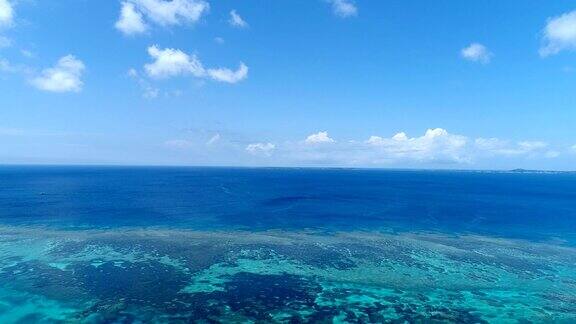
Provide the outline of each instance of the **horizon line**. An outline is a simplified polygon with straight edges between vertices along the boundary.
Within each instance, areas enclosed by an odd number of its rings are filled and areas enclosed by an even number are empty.
[[[443,171],[466,172],[496,172],[525,173],[574,173],[576,170],[531,169],[519,168],[486,169],[438,168],[386,167],[374,167],[360,166],[356,167],[350,166],[284,166],[271,166],[257,165],[253,166],[245,165],[195,165],[173,164],[128,164],[104,163],[100,164],[96,163],[76,163],[72,164],[58,163],[0,163],[0,168],[5,167],[83,167],[120,168],[202,168],[235,169],[321,169],[344,170],[360,170],[403,171]]]

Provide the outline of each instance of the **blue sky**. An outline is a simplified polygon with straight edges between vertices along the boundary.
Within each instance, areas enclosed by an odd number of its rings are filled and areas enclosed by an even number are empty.
[[[334,166],[480,169],[534,168],[547,169],[575,169],[576,157],[576,7],[572,1],[385,1],[313,0],[291,1],[128,0],[124,1],[66,0],[56,1],[0,0],[0,163],[182,165],[297,166]]]

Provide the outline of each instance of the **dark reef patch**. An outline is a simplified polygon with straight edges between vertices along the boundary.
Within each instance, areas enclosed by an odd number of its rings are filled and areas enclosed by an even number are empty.
[[[224,286],[225,290],[206,294],[198,294],[195,298],[218,301],[223,306],[227,306],[233,311],[254,320],[263,321],[269,321],[273,319],[270,314],[279,311],[292,311],[292,312],[314,307],[316,295],[321,291],[321,287],[313,281],[300,277],[286,274],[278,275],[262,275],[250,273],[238,273],[231,278]]]

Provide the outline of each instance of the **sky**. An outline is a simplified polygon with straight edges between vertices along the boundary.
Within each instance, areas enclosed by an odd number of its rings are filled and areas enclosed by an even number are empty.
[[[242,1],[178,0],[60,0],[56,1],[0,0],[0,164],[79,164],[235,166],[294,166],[469,169],[525,169],[576,170],[576,4],[572,1],[487,0],[483,1],[253,0]]]

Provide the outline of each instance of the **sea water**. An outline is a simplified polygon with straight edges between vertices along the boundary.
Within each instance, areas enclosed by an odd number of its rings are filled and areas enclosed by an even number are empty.
[[[465,323],[502,322],[575,322],[576,316],[576,173],[258,168],[62,167],[5,166],[0,168],[0,322],[287,322],[452,322]]]

